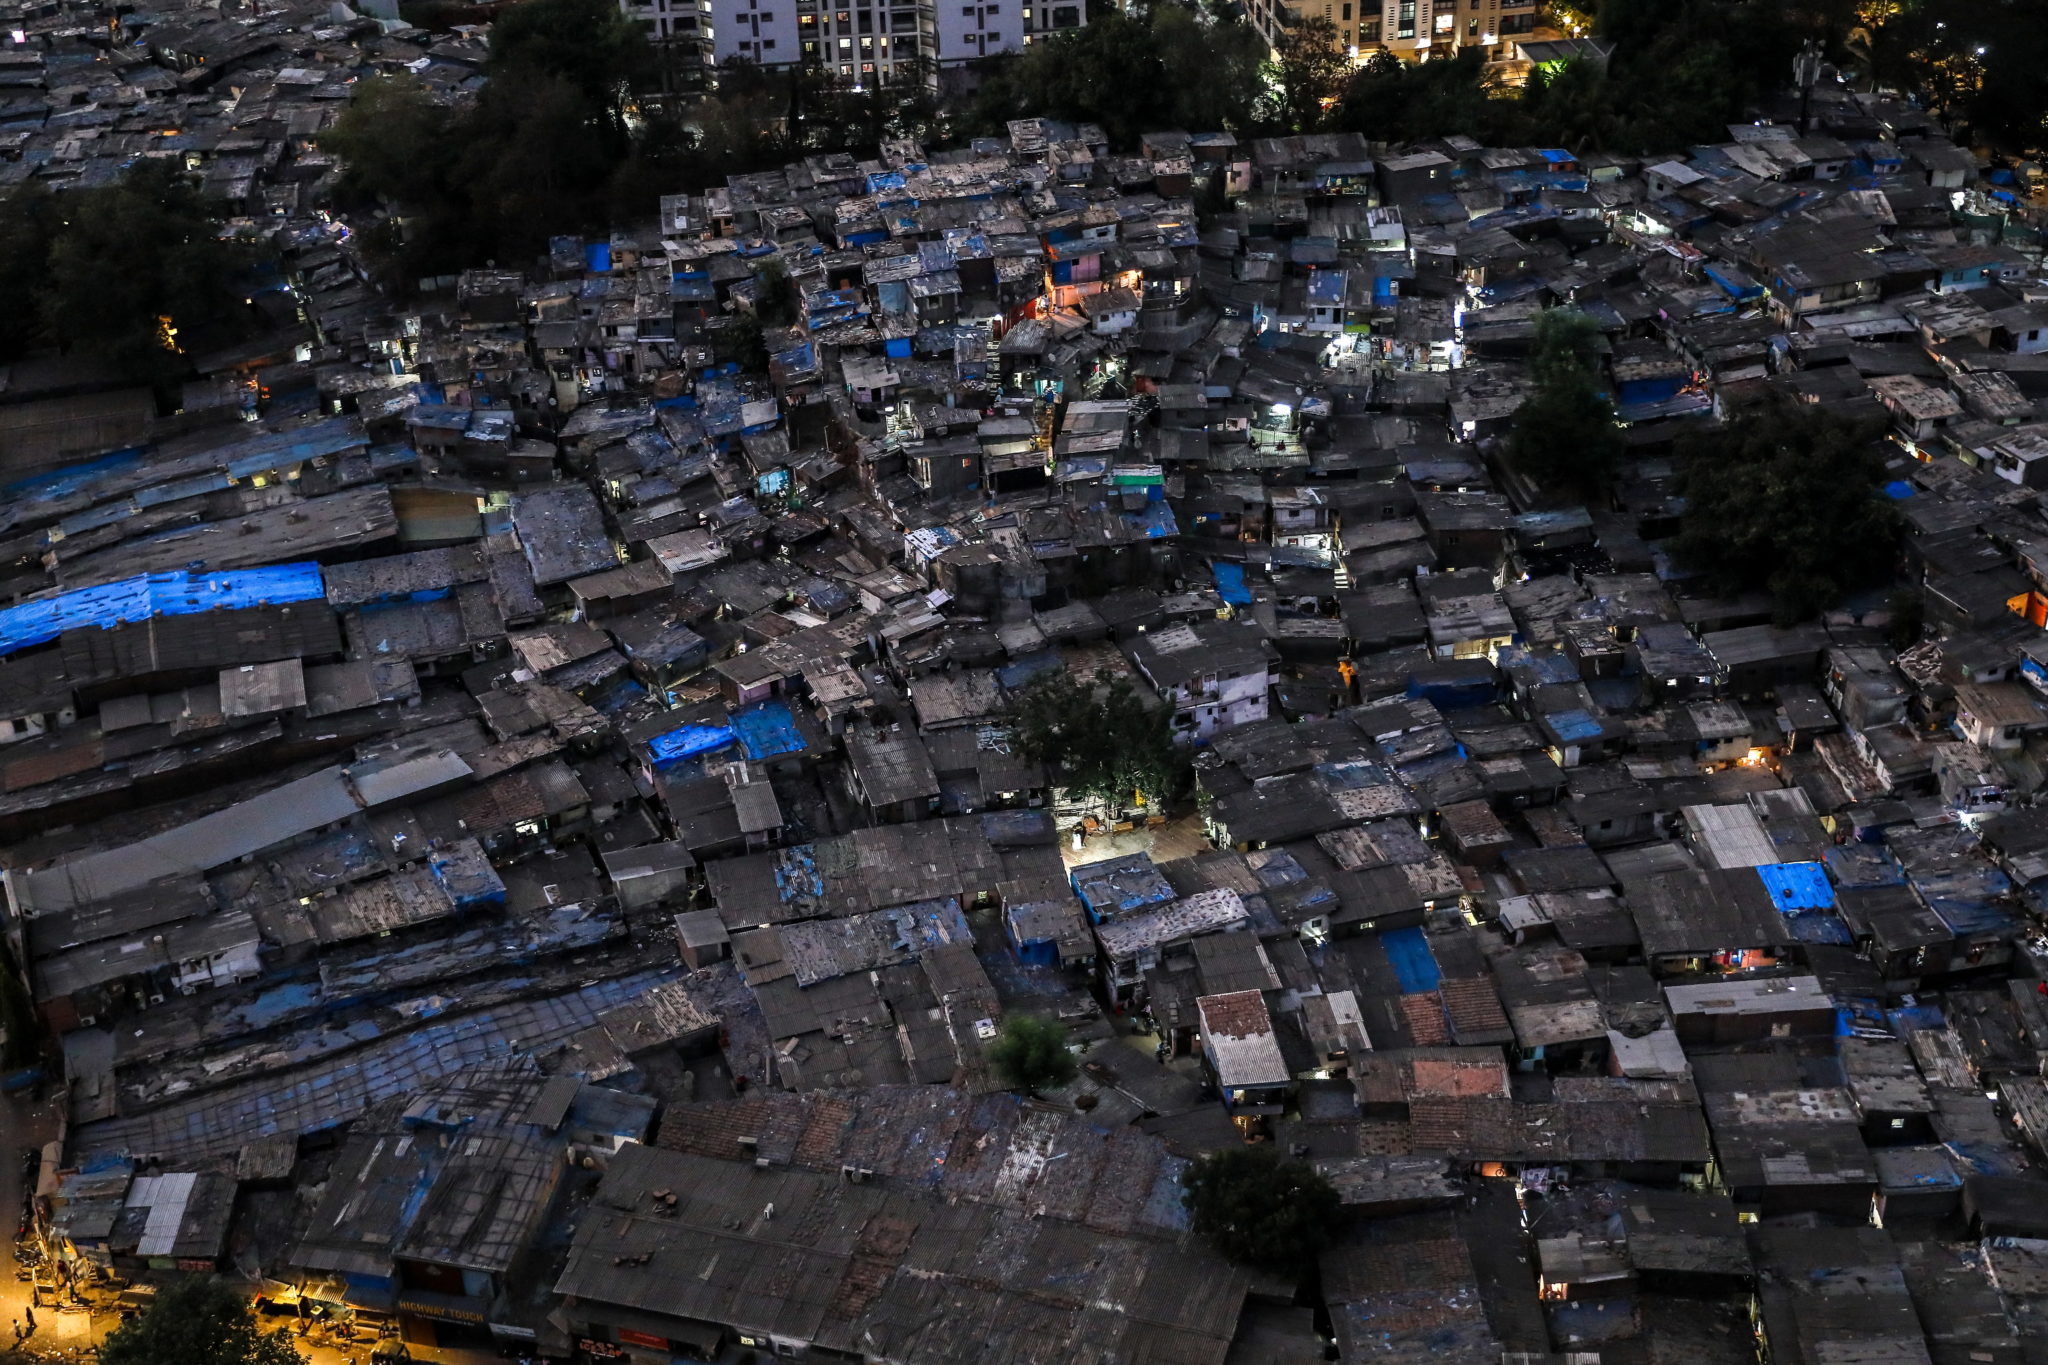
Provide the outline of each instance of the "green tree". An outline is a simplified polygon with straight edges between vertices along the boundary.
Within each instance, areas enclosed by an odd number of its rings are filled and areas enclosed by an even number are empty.
[[[766,372],[768,359],[761,320],[752,313],[742,310],[711,324],[711,342],[716,359],[721,363],[735,363],[744,371],[752,373]]]
[[[247,253],[219,238],[219,224],[189,180],[171,163],[149,160],[112,185],[64,195],[61,224],[50,245],[45,282],[37,297],[47,332],[65,346],[92,349],[142,377],[163,377],[185,370],[180,354],[195,345],[217,343],[243,331],[250,317],[238,286]]]
[[[1333,126],[1377,140],[1402,142],[1462,134],[1488,145],[1509,145],[1519,141],[1517,126],[1518,106],[1487,67],[1480,48],[1465,48],[1453,56],[1411,66],[1383,49],[1374,53],[1354,74],[1332,119]]]
[[[1034,1095],[1072,1080],[1077,1073],[1077,1063],[1067,1047],[1067,1031],[1055,1021],[1032,1015],[1013,1015],[1006,1018],[994,1040],[989,1045],[985,1053],[992,1068],[1006,1086]]]
[[[1885,475],[1877,424],[1845,419],[1815,406],[1779,400],[1742,414],[1727,424],[1704,429],[1679,445],[1686,464],[1684,515],[1674,549],[1680,562],[1700,573],[1710,587],[1721,592],[1769,591],[1783,624],[1808,618],[1836,604],[1846,593],[1884,582],[1893,567],[1899,531],[1898,512],[1878,491]]]
[[[321,147],[341,160],[335,199],[343,208],[355,210],[366,252],[396,286],[423,275],[450,273],[497,254],[499,243],[476,218],[462,161],[473,140],[471,116],[441,104],[411,75],[376,77],[357,86],[354,98],[320,140]]]
[[[1113,144],[1128,148],[1145,133],[1170,127],[1247,129],[1256,119],[1265,53],[1263,42],[1242,22],[1222,22],[1177,0],[1159,0],[1147,14],[1108,13],[1084,26],[1048,35],[1017,54],[987,63],[983,82],[961,120],[970,131],[999,134],[1009,119],[1041,116],[1099,124]]]
[[[138,1317],[119,1326],[103,1341],[98,1355],[102,1365],[303,1365],[303,1358],[284,1332],[260,1332],[247,1297],[224,1280],[193,1276],[159,1292],[151,1306]]]
[[[1544,141],[1580,153],[1607,149],[1628,139],[1629,127],[1625,113],[1618,107],[1604,67],[1588,60],[1574,59],[1553,70],[1534,72],[1524,87],[1522,103],[1524,115]]]
[[[438,102],[415,76],[407,74],[375,77],[360,84],[352,101],[319,140],[322,148],[341,159],[342,169],[336,189],[346,198],[383,198],[402,206],[431,207],[447,197],[459,147],[452,134],[453,112]]]
[[[4,1052],[0,1052],[0,1064],[12,1069],[33,1066],[42,1053],[45,1031],[23,979],[12,950],[4,941],[0,941],[0,1029],[4,1029],[5,1043]]]
[[[1902,652],[1917,644],[1925,626],[1925,603],[1923,594],[1917,587],[1902,587],[1893,591],[1888,600],[1887,611],[1889,618],[1888,639],[1895,652]]]
[[[716,92],[690,110],[689,119],[699,135],[707,164],[723,173],[741,171],[783,159],[794,152],[786,119],[789,109],[788,89],[777,86],[760,66],[745,58],[731,57],[719,65]]]
[[[625,150],[571,80],[521,70],[489,82],[464,122],[466,137],[460,172],[468,197],[467,224],[491,245],[486,255],[514,260],[537,252],[555,233],[604,226],[606,195]]]
[[[1294,24],[1283,34],[1266,69],[1271,117],[1283,132],[1316,132],[1327,122],[1329,109],[1343,92],[1353,66],[1335,24],[1324,16],[1314,16]]]
[[[665,108],[651,111],[637,133],[629,156],[615,168],[608,191],[611,222],[641,221],[657,212],[661,196],[711,182],[700,132],[674,112]]]
[[[50,252],[59,231],[58,206],[54,195],[41,182],[30,180],[0,196],[0,297],[12,302],[0,312],[0,364],[14,360],[43,341],[42,313],[33,303],[47,276]]]
[[[797,288],[786,267],[779,258],[770,258],[758,273],[754,312],[763,327],[790,327],[798,320],[801,302]]]
[[[1142,698],[1127,679],[1099,671],[1091,684],[1082,684],[1063,671],[1042,675],[1015,698],[1008,714],[1018,749],[1027,759],[1054,768],[1061,786],[1101,800],[1116,810],[1134,803],[1161,808],[1186,787],[1189,760],[1173,739],[1168,710]]]
[[[1184,1202],[1192,1214],[1194,1230],[1232,1260],[1280,1274],[1304,1276],[1315,1268],[1319,1254],[1328,1241],[1340,1200],[1335,1191],[1307,1162],[1283,1158],[1271,1145],[1226,1148],[1196,1160],[1183,1176]]]
[[[1849,20],[1848,0],[1601,0],[1596,26],[1615,48],[1604,69],[1572,62],[1556,73],[1538,73],[1517,97],[1501,85],[1476,46],[1409,68],[1387,55],[1370,60],[1353,80],[1333,122],[1340,127],[1395,142],[1464,133],[1489,146],[1530,143],[1636,154],[1667,153],[1691,143],[1723,141],[1727,123],[1745,120],[1763,96],[1781,90],[1790,79],[1790,59],[1804,37],[1842,31]]]
[[[395,215],[365,238],[400,279],[535,253],[552,236],[604,225],[618,205],[646,213],[658,195],[696,180],[698,141],[670,117],[639,117],[632,92],[655,75],[652,53],[638,29],[605,0],[527,0],[504,11],[493,26],[484,89],[467,109],[443,107],[417,82],[405,77],[367,80],[321,143],[344,164],[337,191],[344,204],[387,206]]]
[[[1518,470],[1547,489],[1559,489],[1582,495],[1599,492],[1607,486],[1624,446],[1611,403],[1601,390],[1601,337],[1597,324],[1584,313],[1569,309],[1550,309],[1537,316],[1531,355],[1532,392],[1517,412],[1509,443],[1510,457]]]
[[[639,28],[608,0],[524,0],[503,10],[492,25],[486,73],[494,82],[518,72],[567,82],[581,96],[589,111],[617,141],[623,143],[634,91],[655,75],[654,55]]]
[[[1250,26],[1237,19],[1218,20],[1182,3],[1155,3],[1148,22],[1151,45],[1158,59],[1167,103],[1159,112],[1158,126],[1194,130],[1249,130],[1254,124],[1263,84],[1267,55],[1264,42]]]

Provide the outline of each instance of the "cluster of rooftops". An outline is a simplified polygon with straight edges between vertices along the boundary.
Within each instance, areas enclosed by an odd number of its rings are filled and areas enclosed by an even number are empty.
[[[533,269],[474,269],[408,305],[371,289],[343,232],[287,226],[279,243],[310,334],[201,363],[188,414],[14,467],[0,504],[0,812],[10,944],[61,1062],[68,1128],[45,1156],[38,1227],[83,1277],[231,1273],[261,1296],[577,1361],[711,1358],[730,1347],[856,1360],[1533,1360],[1893,1362],[2028,1359],[2048,1300],[2047,996],[2043,520],[2048,382],[2038,212],[1910,109],[1846,95],[1820,101],[1813,131],[1759,124],[1673,158],[1170,132],[1112,149],[1097,131],[1033,119],[965,147],[817,158],[665,201],[658,225],[558,243]],[[1768,601],[1709,596],[1665,550],[1682,513],[1676,438],[1770,392],[1887,417],[1886,458],[1928,629],[1902,654],[1871,604],[1783,628]],[[1055,673],[1122,678],[1161,709],[1194,762],[1191,800],[1111,812],[1068,793],[1011,731],[1014,699]],[[1492,458],[1524,394],[1533,318],[1566,304],[1595,318],[1629,451],[1611,502],[1566,507]],[[1193,1238],[1179,1180],[1190,1160],[1253,1141],[1313,1163],[1343,1201],[1312,1297]],[[1020,1097],[986,1060],[1005,1018],[1053,1019],[1082,1063],[1071,1084]],[[737,315],[777,310],[774,262],[795,287],[796,317],[761,324],[765,368],[731,345]],[[1205,220],[1194,203],[1215,177],[1231,206]]]

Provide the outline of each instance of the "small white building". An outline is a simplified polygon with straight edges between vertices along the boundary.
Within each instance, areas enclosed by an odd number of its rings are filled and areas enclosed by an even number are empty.
[[[1217,730],[1268,718],[1272,663],[1268,642],[1257,629],[1248,625],[1219,622],[1181,623],[1139,636],[1128,648],[1134,666],[1174,709],[1172,725],[1177,736],[1206,739]]]
[[[1118,334],[1136,326],[1140,304],[1139,296],[1128,288],[1114,287],[1082,296],[1080,303],[1094,333],[1105,335]]]
[[[1959,684],[1955,688],[1956,701],[1955,730],[1962,738],[1983,751],[2017,750],[2027,737],[2048,727],[2048,717],[2026,687],[2019,683]]]
[[[1255,989],[1198,997],[1199,1028],[1204,1057],[1215,1075],[1227,1107],[1241,1122],[1258,1115],[1280,1113],[1293,1080],[1274,1033],[1272,1020],[1262,994]]]

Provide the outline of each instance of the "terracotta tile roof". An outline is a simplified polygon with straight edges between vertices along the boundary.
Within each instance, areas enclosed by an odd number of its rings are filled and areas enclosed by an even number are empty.
[[[1491,979],[1487,977],[1444,979],[1439,988],[1452,1035],[1461,1043],[1505,1042],[1513,1039],[1513,1031]]]
[[[1416,1046],[1437,1046],[1450,1044],[1451,1039],[1444,1012],[1442,999],[1436,991],[1405,995],[1400,998],[1400,1006]]]
[[[1198,1004],[1204,1025],[1209,1033],[1233,1038],[1241,1038],[1272,1033],[1271,1017],[1260,992],[1252,990],[1200,997]]]

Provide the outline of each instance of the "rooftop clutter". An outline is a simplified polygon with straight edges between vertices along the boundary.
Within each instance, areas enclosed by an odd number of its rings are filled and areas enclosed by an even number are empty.
[[[1692,1358],[1915,1361],[2036,1350],[2042,1285],[2044,766],[2042,286],[2038,215],[1896,105],[1842,100],[1808,134],[1762,125],[1666,161],[1473,146],[1161,133],[1132,148],[1041,120],[966,147],[818,158],[671,197],[658,226],[559,244],[543,269],[478,268],[407,307],[370,289],[339,231],[292,228],[291,275],[311,322],[306,359],[248,369],[269,397],[180,431],[55,452],[5,490],[0,827],[30,994],[62,1057],[71,1125],[42,1202],[43,1229],[84,1280],[223,1266],[366,1323],[574,1358],[813,1348],[882,1359],[1323,1359],[1325,1320],[1340,1358]],[[1679,555],[1686,436],[1774,396],[1872,418],[1921,633],[1881,588],[1789,625],[1766,596],[1713,594]],[[1344,1211],[1312,1305],[1185,1235],[1184,1163],[1253,1139],[1313,1163]],[[1042,676],[1121,679],[1158,708],[1193,763],[1191,799],[1164,808],[1080,798],[1017,742],[1010,708]],[[1561,497],[1506,459],[1541,312],[1567,303],[1589,319],[1625,449],[1597,497]],[[1079,1073],[1036,1097],[1010,1093],[986,1051],[1019,1013],[1066,1029]],[[292,144],[319,87],[275,71],[230,107]],[[740,356],[776,266],[797,303]],[[1215,173],[1242,192],[1205,223],[1193,191]],[[295,196],[253,169],[249,194]]]

